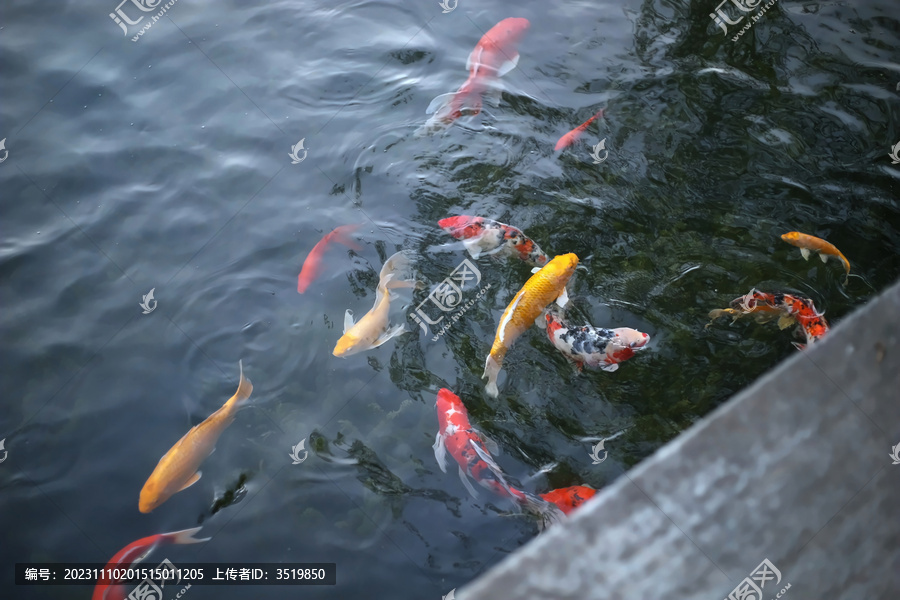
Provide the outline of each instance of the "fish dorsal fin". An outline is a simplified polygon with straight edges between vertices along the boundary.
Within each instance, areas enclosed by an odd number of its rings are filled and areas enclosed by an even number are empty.
[[[518,63],[520,56],[517,52],[511,59],[504,62],[500,67],[498,71],[498,77],[504,76],[514,69],[515,69]]]
[[[499,466],[487,452],[471,439],[469,444],[472,446],[479,458],[485,462],[498,481],[510,495],[514,495],[511,490]]]
[[[425,114],[432,114],[436,112],[440,109],[448,104],[452,99],[455,95],[455,91],[437,96],[432,100],[426,109]]]
[[[354,325],[353,312],[349,309],[347,309],[344,316],[343,333],[347,333]]]
[[[477,498],[478,494],[468,479],[466,474],[462,467],[463,466],[459,466],[459,476],[464,486],[473,498]]]
[[[202,475],[202,471],[196,471],[188,480],[178,491],[182,491],[195,483],[200,479]]]
[[[439,467],[442,472],[446,473],[446,448],[442,432],[438,432],[436,435],[435,442],[433,446],[435,457]]]

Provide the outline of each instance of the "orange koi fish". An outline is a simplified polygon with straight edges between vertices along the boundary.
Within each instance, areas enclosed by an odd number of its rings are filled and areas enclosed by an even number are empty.
[[[481,111],[483,94],[495,81],[515,68],[519,59],[517,46],[530,26],[528,19],[522,18],[507,18],[502,20],[484,34],[469,56],[466,67],[469,77],[457,92],[439,96],[433,100],[426,110],[426,114],[435,113],[424,126],[423,131],[428,132],[445,127],[466,113],[476,115]]]
[[[585,122],[561,137],[558,141],[554,149],[556,151],[560,150],[572,145],[579,139],[590,124],[595,120],[602,117],[604,113],[604,109],[601,109],[593,116]]]
[[[808,260],[810,255],[810,251],[817,251],[823,263],[827,262],[827,258],[832,257],[838,260],[843,264],[845,271],[844,286],[847,283],[851,267],[849,262],[846,258],[835,246],[821,238],[795,231],[784,233],[781,237],[782,240],[792,245],[800,248],[801,254],[804,259]]]
[[[739,309],[747,313],[752,312],[763,306],[763,310],[779,312],[783,315],[795,320],[799,325],[807,340],[807,345],[817,342],[828,332],[829,327],[822,313],[818,312],[811,299],[797,294],[769,293],[761,292],[754,289],[746,295],[735,299],[731,302],[732,308]],[[803,344],[793,343],[800,349],[806,348]]]
[[[486,391],[489,395],[496,398],[499,394],[496,382],[505,354],[515,341],[541,314],[546,307],[555,300],[560,306],[564,306],[568,299],[566,292],[566,285],[572,276],[579,261],[575,254],[570,253],[555,257],[529,279],[508,305],[502,316],[489,354],[486,360],[485,368],[482,378],[487,378]]]
[[[515,227],[486,218],[474,216],[461,215],[454,217],[449,217],[438,221],[438,226],[457,239],[461,239],[470,255],[477,260],[481,255],[514,256],[535,267],[542,267],[550,260],[538,245],[525,235],[523,231]]]
[[[234,421],[236,412],[245,405],[253,390],[252,382],[243,375],[242,362],[239,362],[240,374],[238,390],[221,408],[186,433],[160,460],[140,492],[139,509],[141,513],[148,513],[155,509],[176,493],[192,485],[199,480],[202,474],[198,469],[200,465],[214,450],[216,442],[225,429]]]
[[[446,455],[448,451],[459,465],[459,476],[466,489],[475,498],[477,494],[467,477],[472,478],[483,487],[503,497],[510,497],[530,512],[538,516],[542,527],[559,521],[565,516],[557,506],[532,494],[515,489],[510,486],[500,468],[487,450],[486,442],[479,432],[472,427],[467,416],[467,411],[460,398],[444,387],[438,393],[436,403],[439,427],[433,447],[438,465],[446,474]]]
[[[142,538],[129,544],[116,553],[106,565],[104,569],[126,569],[130,566],[141,562],[155,549],[160,546],[170,544],[188,544],[204,542],[212,538],[205,538],[201,539],[193,537],[202,527],[188,529],[169,533],[158,534]],[[120,585],[121,579],[115,580],[105,577],[101,577],[95,586],[91,600],[123,600],[126,596],[124,587]]]
[[[543,499],[555,505],[564,513],[568,515],[586,501],[596,494],[596,490],[586,486],[571,486],[571,487],[556,489],[546,493],[538,495]]]
[[[348,236],[363,224],[350,224],[340,226],[324,236],[312,249],[305,260],[298,278],[298,293],[303,294],[309,286],[319,275],[322,269],[322,259],[327,248],[331,242],[338,242],[356,251],[361,251],[362,247]]]

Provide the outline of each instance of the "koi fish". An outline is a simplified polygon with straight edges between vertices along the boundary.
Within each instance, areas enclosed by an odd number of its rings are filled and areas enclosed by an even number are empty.
[[[538,245],[525,235],[523,231],[515,227],[486,218],[474,216],[461,215],[438,220],[438,226],[457,239],[462,239],[464,245],[471,256],[476,259],[482,255],[495,256],[514,256],[535,267],[541,267],[547,264],[549,258]]]
[[[829,327],[822,313],[818,312],[810,298],[797,294],[775,293],[766,293],[753,289],[747,294],[731,301],[731,307],[749,313],[759,310],[782,315],[778,324],[783,330],[794,321],[798,323],[806,338],[808,345],[816,342],[828,332]],[[797,348],[804,349],[806,345],[794,343]]]
[[[105,569],[125,569],[144,560],[153,550],[160,546],[170,544],[188,544],[204,542],[212,538],[205,538],[201,539],[193,537],[202,527],[196,527],[180,531],[158,534],[139,539],[129,544],[116,553],[106,565]],[[119,584],[122,580],[112,580],[107,577],[101,577],[95,586],[91,600],[125,600],[125,588]]]
[[[563,255],[557,256],[533,274],[508,305],[502,316],[489,354],[486,359],[485,369],[482,378],[487,378],[486,391],[489,395],[496,398],[499,394],[496,382],[505,354],[519,336],[534,322],[538,319],[546,306],[555,299],[560,306],[564,306],[568,299],[566,292],[566,286],[580,260],[574,253]]]
[[[543,494],[538,494],[542,499],[555,505],[565,514],[568,515],[586,501],[596,494],[596,490],[586,486],[571,486],[571,487],[556,489]]]
[[[558,141],[554,149],[556,151],[563,149],[575,143],[583,134],[589,125],[595,120],[603,116],[605,110],[601,109],[596,114],[579,126],[562,136]]]
[[[403,279],[410,275],[410,264],[407,255],[402,251],[394,254],[386,261],[380,273],[374,307],[355,324],[352,311],[348,309],[345,313],[343,335],[337,342],[333,352],[334,356],[345,357],[380,346],[392,338],[409,331],[404,323],[389,329],[389,319],[390,301],[393,294],[390,289],[402,287],[415,287],[419,283],[413,279]]]
[[[139,509],[141,513],[149,513],[167,500],[176,493],[185,489],[198,481],[202,474],[197,468],[214,451],[216,442],[225,429],[234,421],[236,412],[245,405],[253,390],[252,382],[242,374],[242,361],[239,361],[240,375],[238,388],[234,395],[219,409],[202,422],[191,429],[161,458],[140,492]]]
[[[350,224],[340,226],[324,236],[312,249],[305,260],[298,278],[298,293],[303,294],[309,286],[321,273],[323,256],[330,242],[338,242],[356,251],[361,251],[362,247],[348,236],[363,224]]]
[[[426,110],[426,114],[433,114],[423,128],[422,132],[429,132],[446,127],[464,114],[478,115],[481,109],[483,93],[494,83],[497,78],[505,75],[515,68],[519,59],[517,46],[531,24],[526,18],[507,18],[502,20],[484,34],[469,56],[466,65],[469,77],[455,93],[444,94],[434,99]]]
[[[650,341],[650,335],[627,327],[611,329],[595,328],[589,325],[576,328],[570,327],[557,312],[551,310],[546,313],[547,331],[551,343],[567,357],[575,363],[580,371],[585,363],[591,367],[598,367],[611,373],[618,369],[618,364],[634,356],[635,350],[640,350]]]
[[[846,258],[835,246],[821,238],[795,231],[782,234],[781,239],[786,242],[799,248],[804,259],[808,261],[811,251],[819,252],[819,257],[824,264],[830,256],[836,259],[843,263],[845,271],[844,286],[847,283],[851,267],[849,262]]]
[[[509,497],[530,512],[538,516],[542,527],[561,521],[565,514],[552,503],[527,492],[520,491],[510,486],[501,470],[488,451],[486,441],[480,433],[471,426],[468,418],[467,411],[460,398],[447,388],[442,388],[437,395],[436,405],[439,427],[433,448],[439,468],[446,474],[446,455],[448,451],[458,464],[460,478],[464,486],[473,497],[477,497],[477,493],[469,480],[469,476],[483,487],[503,497]]]

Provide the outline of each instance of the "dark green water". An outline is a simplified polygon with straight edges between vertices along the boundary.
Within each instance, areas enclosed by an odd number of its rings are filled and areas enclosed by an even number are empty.
[[[16,562],[105,561],[137,537],[202,525],[208,544],[159,548],[146,562],[336,562],[337,587],[192,587],[187,598],[441,598],[535,537],[536,526],[484,491],[472,500],[454,474],[438,470],[431,447],[437,427],[435,393],[445,385],[462,397],[473,423],[500,445],[499,463],[511,478],[533,492],[582,483],[602,489],[794,351],[790,332],[747,320],[705,328],[709,311],[754,288],[803,292],[836,324],[900,275],[899,169],[887,155],[900,140],[900,23],[894,1],[778,2],[735,43],[711,23],[715,2],[460,2],[449,14],[434,2],[211,3],[181,0],[135,43],[108,16],[116,2],[7,4],[0,23],[0,131],[10,155],[0,165],[3,243],[0,251],[2,390],[0,432],[9,456],[0,466],[2,598],[89,598],[91,587],[15,587],[10,566]],[[432,286],[448,276],[466,255],[435,223],[452,214],[479,214],[521,227],[551,255],[574,251],[585,265],[570,285],[574,317],[601,327],[634,327],[651,335],[651,345],[614,373],[575,371],[533,327],[507,355],[497,400],[485,396],[480,376],[501,312],[530,274],[521,262],[475,261],[488,290],[439,342],[417,329],[370,352],[342,359],[331,356],[348,307],[359,317],[372,306],[379,268],[399,248],[414,252],[422,279]],[[414,137],[430,100],[465,81],[465,59],[486,29],[510,15],[532,21],[499,106],[439,136]],[[163,453],[235,392],[239,358],[255,386],[253,408],[241,412],[202,467],[203,478],[147,516],[137,512],[139,490]],[[304,296],[296,293],[296,279],[306,253],[328,230],[345,223],[362,223],[359,253],[337,245],[326,256],[327,271]],[[778,236],[792,229],[826,238],[845,253],[856,274],[844,288],[839,264],[805,260]],[[607,113],[571,149],[554,153],[555,140],[603,107]],[[602,465],[591,465],[591,441],[622,431]],[[393,305],[397,322],[426,296],[421,290]],[[159,308],[144,316],[137,303],[153,287]],[[309,460],[292,466],[290,448],[305,439]],[[287,153],[302,137],[308,156],[294,165]],[[594,165],[589,150],[604,138],[608,159]]]

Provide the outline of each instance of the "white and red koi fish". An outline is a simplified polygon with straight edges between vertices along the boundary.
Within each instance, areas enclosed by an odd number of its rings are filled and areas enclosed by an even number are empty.
[[[463,240],[464,245],[471,256],[476,259],[483,255],[490,256],[514,256],[535,267],[543,267],[550,259],[538,245],[525,235],[523,231],[513,226],[489,219],[476,216],[461,215],[454,217],[448,217],[437,222],[440,227],[455,238]]]
[[[433,114],[421,131],[430,132],[444,128],[464,114],[477,115],[481,110],[483,94],[490,88],[497,78],[502,76],[513,70],[519,61],[518,45],[531,23],[526,18],[505,18],[485,33],[468,58],[466,68],[470,76],[457,92],[441,95],[434,99],[426,110],[426,114]]]
[[[362,247],[348,236],[362,225],[360,224],[341,225],[324,236],[312,249],[305,260],[298,278],[298,293],[303,294],[312,282],[317,278],[321,271],[324,253],[331,242],[338,242],[356,251],[361,251]]]
[[[797,348],[802,350],[808,345],[817,342],[829,331],[829,327],[824,317],[824,312],[818,312],[811,299],[799,294],[779,293],[767,293],[752,289],[749,293],[732,301],[731,308],[740,311],[744,314],[749,314],[757,312],[770,313],[776,316],[780,316],[779,325],[782,329],[789,326],[793,321],[797,322],[806,338],[807,345],[792,342]]]
[[[477,493],[469,481],[469,476],[485,488],[503,497],[511,498],[520,506],[539,517],[541,528],[561,520],[565,514],[554,503],[529,493],[518,490],[510,486],[500,468],[488,452],[484,438],[470,424],[465,407],[459,397],[445,387],[438,391],[436,404],[439,428],[433,448],[437,462],[442,471],[446,473],[446,455],[448,451],[459,465],[459,475],[463,484],[473,497],[477,497]]]
[[[642,349],[651,340],[649,335],[631,328],[601,329],[589,325],[581,327],[570,327],[558,312],[550,310],[546,313],[547,331],[551,343],[567,357],[575,363],[579,370],[586,364],[591,367],[598,367],[609,372],[617,371],[619,363],[634,356],[636,350]]]
[[[603,108],[585,122],[561,137],[558,141],[554,149],[556,151],[560,150],[572,145],[579,139],[590,124],[595,120],[602,117],[604,113]]]
[[[115,569],[125,569],[142,561],[157,547],[169,544],[193,544],[207,541],[212,538],[197,538],[193,537],[202,527],[198,527],[180,531],[158,534],[139,539],[129,544],[116,553],[107,563],[104,571]],[[100,577],[94,589],[92,600],[123,600],[126,596],[125,587],[120,585],[121,579],[115,580],[105,577]]]

